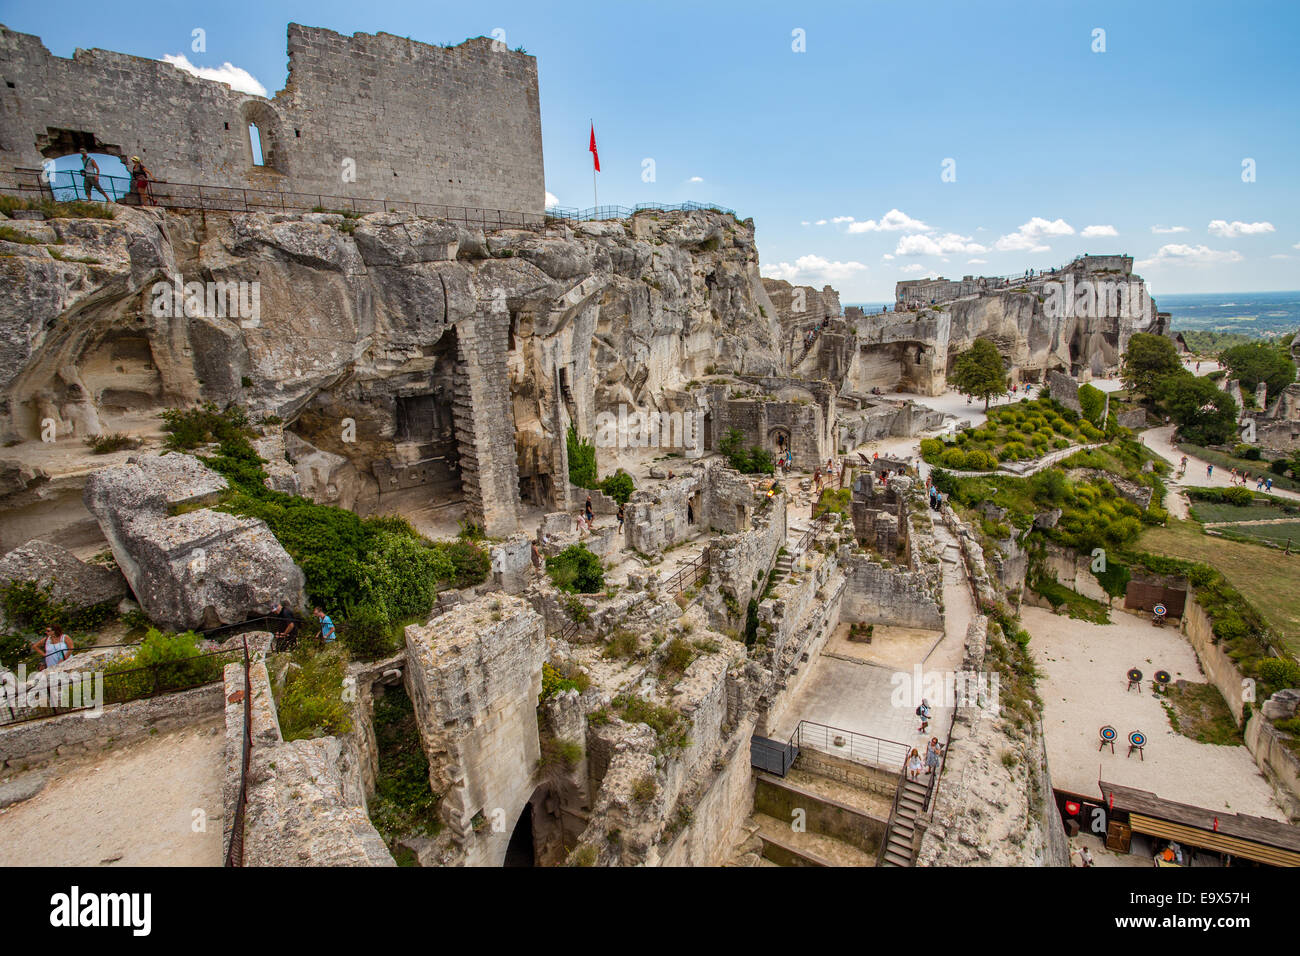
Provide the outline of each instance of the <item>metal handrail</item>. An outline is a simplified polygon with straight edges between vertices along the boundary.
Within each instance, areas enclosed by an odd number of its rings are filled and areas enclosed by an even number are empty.
[[[905,757],[899,776],[886,827],[877,853],[876,866],[880,867],[883,862],[892,828],[896,820],[898,809],[907,779],[907,761]]]
[[[697,211],[708,211],[737,216],[734,210],[713,204],[686,202],[680,204],[642,203],[632,207],[616,205],[604,205],[585,208],[552,206],[546,209],[545,214],[548,219],[560,221],[594,221],[630,218],[641,212],[649,211],[672,212]]]
[[[903,743],[801,719],[789,741],[801,747],[805,746],[835,756],[840,756],[853,762],[880,768],[893,766],[900,755],[905,763],[911,748]],[[832,734],[845,735],[848,743],[847,754],[844,747],[837,747],[829,741]],[[869,759],[858,746],[859,742],[868,750],[874,742],[875,760]],[[818,731],[816,735],[805,734],[805,728]]]
[[[230,841],[225,860],[225,867],[242,867],[244,822],[247,800],[247,782],[251,759],[252,739],[251,735],[252,707],[251,664],[246,637],[243,642],[244,693],[244,731],[243,736],[239,788],[232,825]]]
[[[363,215],[371,213],[401,212],[493,228],[513,228],[542,229],[545,224],[545,216],[533,213],[379,198],[356,197],[177,182],[150,178],[146,192],[152,205],[171,209],[236,212],[329,210]],[[80,170],[56,170],[52,178],[43,169],[13,168],[12,182],[0,183],[0,191],[20,195],[35,194],[49,201],[83,201],[78,192],[78,181],[83,175]],[[70,190],[73,194],[73,200],[60,200],[55,190]],[[123,179],[100,174],[100,181]],[[129,191],[114,200],[118,202],[133,194]],[[58,184],[60,176],[67,176],[67,184]]]
[[[670,594],[676,591],[680,591],[692,586],[700,579],[707,570],[709,548],[705,547],[693,560],[678,570],[668,581],[664,587],[665,592]],[[685,578],[689,572],[692,576],[688,583]]]

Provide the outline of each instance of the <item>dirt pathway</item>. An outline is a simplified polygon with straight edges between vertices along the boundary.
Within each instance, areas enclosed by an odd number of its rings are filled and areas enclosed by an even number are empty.
[[[34,797],[0,812],[0,866],[44,865],[49,866],[220,866],[222,862],[222,780],[224,772],[224,737],[220,718],[84,759],[55,763],[48,784]]]

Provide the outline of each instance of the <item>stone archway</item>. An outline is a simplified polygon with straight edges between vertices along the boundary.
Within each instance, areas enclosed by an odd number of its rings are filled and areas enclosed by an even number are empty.
[[[264,169],[287,175],[288,169],[279,114],[267,103],[256,100],[247,100],[240,108],[242,127],[256,127],[260,144],[262,163],[256,164],[254,155],[251,134],[245,135],[245,144],[249,166]]]
[[[774,456],[784,455],[791,447],[791,433],[789,428],[784,426],[774,426],[768,429],[767,444]]]

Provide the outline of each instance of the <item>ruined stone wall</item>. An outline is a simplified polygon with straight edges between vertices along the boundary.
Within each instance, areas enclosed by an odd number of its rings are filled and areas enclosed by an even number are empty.
[[[430,766],[430,780],[434,792],[441,795],[440,813],[467,865],[500,865],[504,859],[513,826],[536,788],[535,772],[540,755],[536,710],[541,686],[541,668],[547,654],[543,618],[517,597],[494,595],[454,608],[425,626],[411,625],[406,630],[408,661],[406,680]],[[506,821],[504,831],[485,826],[476,831],[471,823],[479,813],[486,819]]]
[[[848,587],[845,595],[842,620],[852,623],[867,623],[933,629],[943,628],[943,613],[924,574],[905,570],[898,566],[887,567],[862,554],[849,553],[843,561],[848,578]]]
[[[447,49],[388,34],[343,36],[333,31],[291,23],[288,27],[289,74],[285,89],[268,99],[234,91],[227,85],[195,77],[166,63],[102,50],[78,50],[72,59],[52,56],[36,36],[0,31],[0,74],[14,86],[0,88],[0,172],[17,167],[39,167],[43,159],[85,148],[123,156],[140,155],[157,179],[181,183],[262,188],[335,197],[385,199],[528,213],[540,218],[545,201],[536,59],[481,37]],[[265,165],[254,166],[248,124],[258,125]]]
[[[654,490],[634,492],[625,509],[625,538],[627,546],[645,554],[656,554],[686,538],[702,527],[708,528],[707,516],[704,511],[702,492],[706,483],[704,469],[695,469],[689,474],[676,476],[657,485]],[[687,503],[693,502],[695,524],[689,522]]]
[[[1063,406],[1073,411],[1077,414],[1082,415],[1082,408],[1078,396],[1080,384],[1076,379],[1062,372],[1050,369],[1047,373],[1047,382],[1050,397]]]
[[[801,401],[748,398],[730,399],[726,386],[710,388],[713,417],[712,450],[716,451],[731,428],[741,431],[744,448],[756,447],[764,449],[774,458],[778,455],[777,434],[783,434],[788,440],[786,447],[792,451],[794,468],[809,471],[824,464],[835,451],[837,412],[833,396],[815,390],[817,383],[799,383],[809,397]],[[793,380],[763,379],[757,384],[772,390],[792,388]]]
[[[709,545],[710,583],[733,599],[739,615],[743,615],[749,601],[761,591],[764,580],[787,536],[787,509],[784,494],[774,498],[773,504],[756,513],[753,528],[746,531],[713,538]],[[742,622],[730,618],[734,610],[720,598],[713,610],[721,617],[726,616],[729,626],[737,626]]]

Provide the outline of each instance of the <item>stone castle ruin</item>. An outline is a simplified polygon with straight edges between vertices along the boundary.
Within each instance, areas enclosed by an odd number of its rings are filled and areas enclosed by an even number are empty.
[[[545,193],[535,58],[482,37],[454,47],[437,47],[388,34],[343,36],[333,31],[291,23],[288,28],[289,75],[285,87],[270,99],[239,92],[222,83],[201,79],[163,62],[102,50],[78,50],[70,60],[51,55],[38,38],[0,27],[0,169],[0,181],[24,181],[46,161],[84,149],[125,159],[138,154],[156,178],[169,182],[225,190],[248,188],[321,197],[320,205],[333,209],[347,199],[376,199],[518,213],[540,222]],[[256,165],[250,127],[257,128],[263,163]]]
[[[1018,282],[900,283],[896,312],[844,315],[837,293],[761,278],[753,222],[716,209],[647,209],[617,220],[545,220],[536,61],[481,38],[443,49],[383,34],[351,36],[290,24],[288,83],[271,99],[245,95],[152,61],[96,50],[53,58],[36,37],[0,30],[0,186],[23,197],[43,161],[80,150],[141,157],[163,181],[323,197],[283,211],[214,210],[175,194],[155,208],[114,204],[111,219],[14,209],[0,257],[0,541],[11,581],[111,551],[114,594],[131,593],[149,618],[172,629],[235,624],[307,598],[303,574],[265,522],[213,510],[229,484],[195,454],[162,453],[159,413],[207,402],[247,410],[270,488],[364,515],[400,515],[432,539],[472,522],[486,532],[491,569],[483,583],[444,592],[429,619],[406,626],[399,651],[349,664],[351,731],[286,741],[270,687],[288,669],[258,636],[250,666],[228,664],[221,691],[114,705],[115,739],[138,740],[156,720],[213,719],[224,724],[226,846],[240,806],[244,862],[390,865],[399,851],[426,865],[704,865],[829,861],[768,826],[796,798],[855,865],[968,862],[967,845],[945,834],[979,832],[982,862],[1060,864],[1063,854],[1044,801],[1042,742],[1032,731],[1009,738],[973,704],[949,707],[935,725],[970,742],[951,783],[894,813],[904,732],[885,694],[869,725],[837,730],[817,701],[874,699],[874,691],[819,692],[852,635],[894,628],[978,671],[993,640],[985,613],[1000,604],[975,537],[952,513],[931,513],[912,458],[862,464],[851,452],[868,442],[937,429],[944,416],[892,392],[943,393],[950,361],[979,335],[995,340],[1019,381],[1111,371],[1131,333],[1163,329],[1160,313],[1047,315],[1047,275]],[[386,847],[368,816],[378,765],[375,702],[400,691],[408,697],[438,806],[438,832]],[[6,773],[56,758],[61,747],[93,745],[84,727],[59,718],[0,728]],[[605,572],[604,590],[566,593],[532,564],[580,543]],[[627,503],[570,481],[573,440],[593,440],[599,475],[635,474]],[[183,293],[164,311],[154,304],[187,286],[257,289],[255,318]],[[723,446],[793,458],[791,473],[743,474]],[[1009,748],[1025,758],[992,782],[970,769],[978,753]],[[1075,281],[1131,272],[1131,260],[1090,257],[1067,267]],[[358,215],[324,196],[449,206],[441,216],[395,206]],[[814,518],[813,470],[842,457],[828,509]],[[627,411],[672,425],[651,442],[628,442]],[[120,432],[144,445],[93,457],[83,441]],[[862,798],[852,807],[816,791],[834,779]],[[248,776],[238,770],[245,719],[254,742]],[[254,166],[249,125],[259,131],[264,163]],[[519,213],[507,227],[483,212]],[[590,495],[595,522],[576,518]]]

